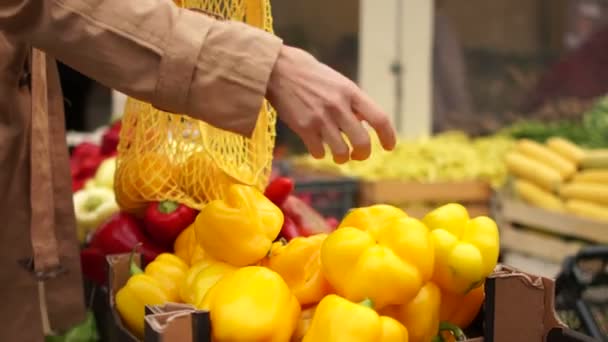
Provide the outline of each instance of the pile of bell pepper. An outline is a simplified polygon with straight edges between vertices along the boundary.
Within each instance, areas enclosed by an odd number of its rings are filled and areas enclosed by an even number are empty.
[[[135,246],[139,246],[139,251],[142,255],[144,263],[154,262],[158,256],[171,251],[179,235],[193,223],[198,212],[184,205],[169,201],[149,203],[142,219],[131,214],[124,212],[118,212],[105,221],[95,229],[86,247],[81,250],[81,261],[83,272],[86,278],[99,285],[107,285],[107,264],[105,259],[107,255],[131,252]]]
[[[70,164],[72,180],[73,199],[79,241],[84,244],[92,231],[114,214],[120,210],[115,198],[113,188],[117,148],[121,124],[119,120],[108,128],[103,135],[101,145],[94,144],[89,142],[84,142],[74,147],[70,157]]]
[[[88,142],[81,143],[74,147],[70,156],[70,165],[72,180],[72,187],[74,192],[82,189],[87,181],[94,177],[99,167],[105,160],[116,156],[121,126],[121,121],[118,121],[113,124],[103,133],[100,145]]]
[[[74,192],[73,198],[79,239],[84,246],[81,252],[81,263],[84,276],[98,285],[107,285],[107,264],[105,258],[108,254],[128,253],[137,245],[145,263],[153,262],[160,254],[172,251],[175,240],[194,220],[198,212],[181,204],[169,201],[149,202],[140,215],[120,211],[114,192],[114,178],[116,170],[116,156],[121,126],[121,122],[117,121],[103,133],[101,145],[84,142],[75,147],[71,156],[72,177]]]
[[[470,218],[466,209],[458,204],[450,204],[437,208],[421,220],[410,217],[399,208],[381,204],[351,210],[335,230],[308,232],[288,239],[282,238],[288,218],[284,208],[289,195],[277,196],[272,188],[263,193],[252,187],[234,183],[223,200],[210,201],[197,215],[195,219],[174,241],[174,254],[163,253],[142,271],[136,269],[126,284],[116,295],[116,308],[128,328],[136,335],[143,336],[145,305],[180,301],[210,312],[213,340],[217,342],[294,341],[353,341],[402,341],[422,342],[460,340],[463,336],[462,329],[472,323],[484,301],[484,282],[497,263],[499,247],[498,227],[489,217]]]

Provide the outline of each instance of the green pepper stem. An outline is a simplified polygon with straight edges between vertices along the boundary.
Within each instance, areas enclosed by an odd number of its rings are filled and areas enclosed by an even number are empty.
[[[431,342],[445,342],[445,340],[442,335],[437,335],[432,338]]]
[[[466,337],[464,333],[461,328],[456,325],[449,322],[448,322],[442,321],[444,322],[440,322],[439,330],[440,332],[444,331],[448,331],[455,337],[457,341],[462,341],[466,340]]]
[[[373,301],[369,298],[367,298],[357,304],[367,307],[371,309],[373,309],[374,305]]]
[[[158,211],[164,214],[169,214],[174,212],[179,206],[180,205],[176,202],[167,200],[168,201],[162,201],[158,203]]]
[[[132,275],[141,274],[145,272],[134,262],[134,256],[137,250],[142,244],[143,243],[139,243],[134,246],[129,259],[129,266],[130,274]]]

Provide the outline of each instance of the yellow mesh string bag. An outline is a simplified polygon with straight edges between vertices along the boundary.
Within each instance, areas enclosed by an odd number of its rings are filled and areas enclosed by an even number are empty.
[[[210,200],[223,198],[229,184],[240,183],[254,186],[261,190],[265,189],[271,170],[272,156],[276,134],[275,130],[276,114],[268,102],[264,101],[253,135],[248,138],[216,128],[201,121],[186,116],[164,112],[130,97],[126,103],[119,143],[115,187],[117,201],[124,211],[139,213],[150,201],[172,200],[200,210]],[[225,19],[242,21],[273,33],[269,0],[178,0],[177,4],[181,7],[201,10]]]

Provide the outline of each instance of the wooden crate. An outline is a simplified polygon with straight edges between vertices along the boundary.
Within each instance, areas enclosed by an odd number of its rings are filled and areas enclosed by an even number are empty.
[[[474,181],[454,183],[435,183],[429,184],[395,181],[377,181],[375,182],[361,182],[359,189],[359,205],[364,206],[379,203],[384,203],[397,206],[407,211],[410,216],[420,218],[433,209],[440,205],[452,202],[463,204],[468,209],[471,216],[490,215],[490,203],[494,192],[488,183]]]
[[[525,254],[554,262],[561,262],[566,256],[576,254],[583,246],[597,244],[608,244],[608,224],[590,220],[567,214],[553,212],[529,205],[514,198],[509,193],[498,193],[495,211],[497,221],[501,230],[501,242],[503,249]]]

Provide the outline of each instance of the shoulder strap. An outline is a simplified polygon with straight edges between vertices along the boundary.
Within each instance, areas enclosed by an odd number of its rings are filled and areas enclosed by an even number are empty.
[[[55,235],[55,218],[52,170],[49,147],[50,139],[48,116],[49,105],[48,100],[47,67],[46,55],[41,51],[33,48],[31,66],[31,93],[32,97],[31,150],[30,158],[31,168],[30,198],[31,212],[30,230],[33,252],[34,270],[37,276],[42,278],[51,277],[59,272],[61,268],[57,239]]]

